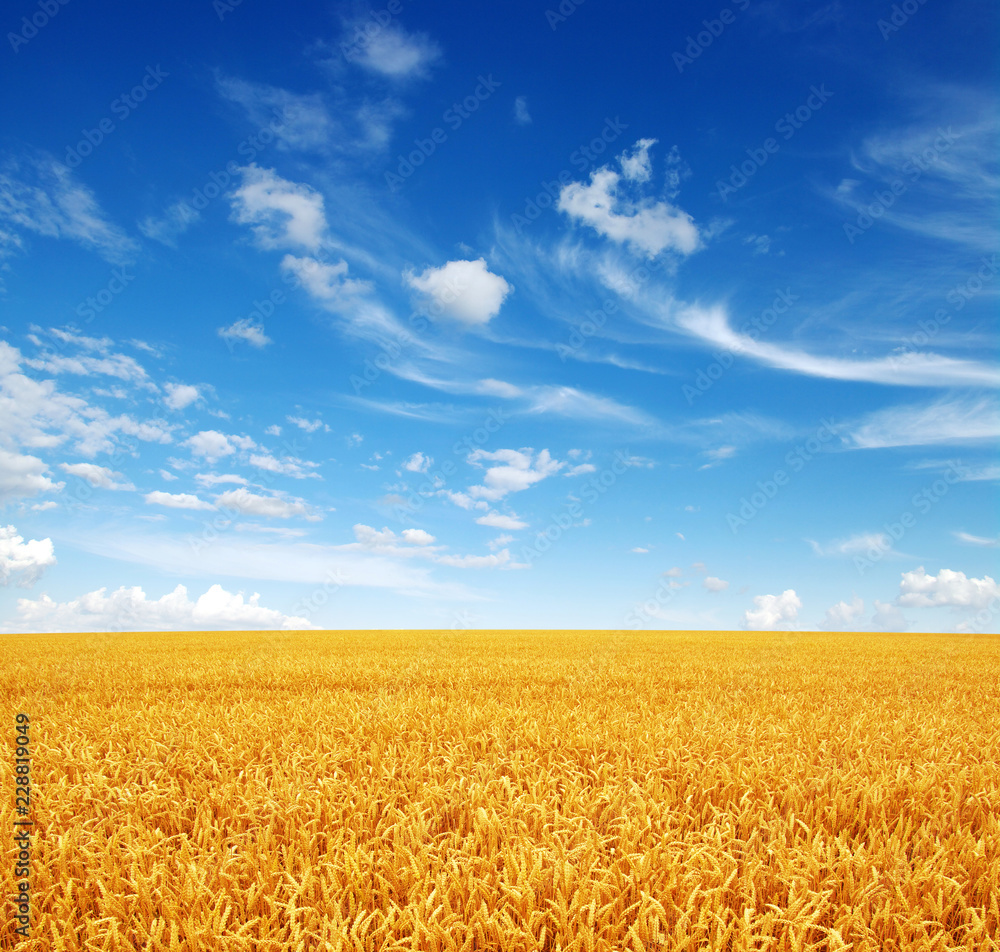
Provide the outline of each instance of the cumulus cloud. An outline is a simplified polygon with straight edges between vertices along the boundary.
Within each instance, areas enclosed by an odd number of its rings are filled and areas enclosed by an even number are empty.
[[[144,498],[147,504],[158,505],[169,508],[193,510],[211,510],[215,508],[212,504],[199,498],[195,495],[182,493],[174,494],[161,491],[155,491],[145,494]]]
[[[408,471],[418,473],[426,473],[433,463],[433,458],[418,451],[410,456],[403,464],[403,468]]]
[[[301,417],[297,417],[288,415],[286,420],[302,430],[310,434],[322,429],[326,432],[330,432],[330,427],[320,419],[311,420]]]
[[[404,529],[401,534],[404,541],[412,545],[425,546],[433,544],[436,541],[434,536],[424,530],[410,528],[412,529]]]
[[[310,295],[334,311],[342,310],[349,305],[356,304],[359,296],[371,291],[371,283],[347,277],[349,266],[343,259],[334,263],[323,262],[311,257],[297,257],[291,254],[286,254],[281,263],[282,270],[296,278]]]
[[[477,524],[510,531],[526,528],[528,524],[514,515],[506,515],[493,511],[476,519]]]
[[[58,603],[45,595],[36,600],[18,599],[17,610],[20,624],[34,631],[105,631],[223,629],[308,629],[313,627],[306,618],[286,615],[279,611],[261,606],[258,592],[245,599],[242,593],[231,593],[215,583],[195,601],[189,600],[185,586],[179,585],[170,593],[152,601],[140,587],[120,588],[108,595],[105,587],[65,603]]]
[[[199,389],[193,385],[166,383],[164,387],[166,394],[164,401],[168,408],[175,410],[182,410],[199,399],[200,395]]]
[[[746,610],[744,614],[744,627],[750,630],[770,630],[793,627],[797,621],[799,608],[803,605],[793,589],[789,589],[778,595],[765,594],[753,597],[754,608]]]
[[[60,490],[65,486],[63,482],[55,483],[46,475],[47,467],[42,460],[34,456],[15,453],[0,449],[0,507],[12,501],[37,495],[40,493]]]
[[[313,471],[319,464],[289,456],[280,460],[267,452],[260,454],[251,454],[249,458],[249,464],[265,471],[298,479],[311,478],[321,478],[319,474]]]
[[[30,587],[43,575],[46,569],[56,563],[53,544],[50,538],[25,541],[13,525],[0,526],[0,585],[6,586],[14,577],[20,587]]]
[[[72,464],[62,463],[59,468],[69,474],[85,480],[93,487],[111,490],[134,490],[134,485],[127,481],[118,481],[124,479],[121,473],[115,472],[109,468],[89,463],[82,463]]]
[[[702,583],[704,588],[712,592],[720,592],[726,590],[729,586],[730,582],[711,576],[706,576]]]
[[[819,627],[828,630],[840,630],[853,629],[857,627],[857,621],[864,615],[864,602],[859,596],[854,595],[850,604],[842,600],[826,610],[824,618]]]
[[[184,442],[190,449],[193,456],[205,459],[208,463],[213,463],[221,457],[231,455],[238,449],[250,450],[256,447],[254,441],[248,437],[229,435],[213,430],[199,432]]]
[[[623,176],[627,181],[639,183],[647,182],[651,176],[651,160],[649,154],[650,148],[657,143],[656,139],[645,138],[637,141],[632,150],[623,152],[619,157],[619,162],[621,166]]]
[[[484,258],[473,260],[460,260],[450,261],[440,268],[427,268],[420,276],[410,272],[404,273],[404,279],[408,285],[429,298],[431,314],[440,313],[470,326],[481,326],[487,324],[499,311],[504,301],[514,288],[501,276],[490,272]]]
[[[655,140],[644,139],[639,141],[633,151],[618,157],[624,173],[622,175],[605,166],[591,173],[589,183],[573,182],[561,188],[556,207],[573,220],[588,226],[601,235],[619,244],[626,244],[652,258],[667,249],[686,255],[699,249],[702,243],[698,230],[689,214],[665,201],[632,200],[620,186],[623,176],[629,184],[640,184],[649,178],[650,170],[648,150]]]
[[[314,252],[320,249],[324,241],[327,227],[323,196],[307,185],[294,183],[278,176],[273,169],[264,169],[252,164],[240,169],[242,184],[231,197],[233,221],[250,226],[260,247],[266,249],[298,247]]]
[[[263,325],[254,322],[247,317],[236,321],[227,327],[220,327],[217,331],[218,335],[229,344],[240,341],[258,349],[261,349],[273,341],[265,334]]]
[[[500,463],[486,470],[482,484],[469,487],[468,494],[471,498],[496,501],[513,492],[522,491],[561,470],[566,464],[553,459],[546,448],[534,455],[532,448],[524,448],[520,450],[502,449],[495,451],[475,450],[467,457],[467,461],[475,465],[485,460]]]
[[[897,602],[900,606],[929,607],[945,606],[958,608],[979,609],[985,608],[1000,595],[1000,589],[992,577],[986,576],[980,579],[967,577],[963,572],[941,568],[937,576],[927,574],[923,566],[913,571],[902,574]]]
[[[255,494],[244,488],[224,492],[216,498],[217,507],[225,509],[234,509],[241,513],[261,516],[267,518],[290,518],[301,515],[312,522],[320,518],[310,510],[302,499],[286,499],[279,496],[264,496]]]

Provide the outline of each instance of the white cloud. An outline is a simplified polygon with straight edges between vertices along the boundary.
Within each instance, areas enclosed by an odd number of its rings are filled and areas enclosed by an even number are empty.
[[[242,175],[242,184],[231,196],[234,221],[250,226],[260,247],[267,249],[298,247],[315,252],[323,245],[327,226],[322,195],[306,185],[294,183],[278,176],[273,169],[263,169],[254,164],[239,169]]]
[[[897,602],[900,606],[931,607],[947,606],[958,608],[983,609],[1000,596],[1000,588],[992,577],[985,576],[981,579],[967,578],[963,572],[941,569],[936,577],[927,574],[922,566],[913,571],[903,573]]]
[[[498,549],[502,548],[514,540],[514,536],[507,533],[503,533],[494,539],[487,542],[487,547],[494,551]]]
[[[267,127],[274,132],[279,148],[322,153],[328,149],[335,137],[336,126],[319,94],[296,94],[283,89],[233,78],[218,77],[217,89],[223,97],[243,107],[251,123],[258,128]],[[275,121],[278,115],[282,120]]]
[[[40,358],[29,358],[22,360],[26,366],[53,374],[68,373],[83,376],[101,375],[112,376],[130,382],[145,383],[148,378],[145,370],[132,358],[126,355],[116,354],[99,357],[84,355],[67,355],[50,353]]]
[[[836,630],[855,629],[858,621],[864,613],[864,602],[859,596],[854,595],[850,604],[842,600],[826,610],[824,618],[818,627],[829,630]]]
[[[702,583],[704,588],[711,592],[720,592],[726,590],[729,586],[730,582],[711,576],[706,576]]]
[[[673,567],[668,570],[662,573],[663,576],[672,578],[681,577],[683,574],[683,570],[678,567]]]
[[[147,504],[160,505],[168,508],[192,510],[212,510],[216,508],[210,503],[201,499],[195,495],[182,493],[178,494],[173,494],[161,491],[148,492],[144,497]]]
[[[650,550],[649,548],[637,546],[630,549],[630,553],[641,554],[648,554]]]
[[[287,273],[295,276],[310,295],[322,302],[331,309],[337,311],[358,303],[358,297],[370,291],[372,286],[368,282],[347,277],[349,266],[345,260],[334,263],[326,263],[310,257],[298,257],[287,253],[281,263],[281,268]]]
[[[290,518],[296,516],[303,516],[312,522],[320,518],[312,512],[302,499],[287,500],[277,496],[263,496],[255,494],[244,488],[224,492],[216,498],[216,503],[219,508],[235,509],[239,512],[269,518]]]
[[[44,594],[39,600],[19,599],[17,609],[20,623],[34,631],[99,631],[223,629],[305,629],[313,627],[306,618],[289,616],[259,604],[260,595],[255,593],[245,600],[242,593],[232,594],[215,583],[193,603],[187,596],[187,590],[182,584],[157,600],[149,600],[141,587],[121,588],[107,596],[105,587],[66,603],[57,603]]]
[[[232,455],[238,448],[248,450],[256,447],[254,441],[247,437],[227,435],[215,430],[201,431],[182,444],[189,447],[193,456],[203,458],[211,463],[224,456]]]
[[[572,467],[562,474],[565,477],[574,477],[591,473],[596,471],[596,466],[590,463],[582,463]]]
[[[967,533],[963,531],[957,531],[952,534],[961,541],[973,545],[984,547],[995,547],[1000,546],[1000,537],[983,537]]]
[[[319,474],[309,470],[316,468],[319,464],[293,457],[285,457],[282,461],[272,455],[266,454],[251,454],[248,463],[260,469],[277,474],[289,476],[296,479],[313,478],[321,478]]]
[[[631,152],[627,151],[618,156],[624,178],[628,181],[638,183],[645,183],[651,178],[651,161],[649,155],[649,149],[657,143],[656,139],[645,138],[637,141]]]
[[[717,346],[753,359],[770,366],[795,373],[829,379],[866,382],[897,386],[1000,386],[1000,374],[993,364],[945,357],[932,353],[910,352],[873,359],[858,359],[818,356],[783,345],[758,341],[749,335],[732,329],[726,309],[720,305],[706,307],[692,305],[677,310],[672,316],[675,325],[681,330]]]
[[[143,235],[170,247],[176,247],[176,239],[192,225],[200,219],[200,211],[193,208],[185,201],[181,200],[174,203],[167,207],[162,217],[158,218],[150,216],[138,222],[138,226]]]
[[[928,404],[897,406],[874,412],[850,427],[849,438],[853,447],[864,449],[921,445],[966,443],[1000,439],[1000,410],[995,400],[982,397],[976,398],[951,397]]]
[[[281,435],[282,429],[280,425],[274,424],[267,427],[264,432],[268,435],[276,436],[276,437]]]
[[[514,515],[506,515],[493,511],[476,519],[477,524],[510,531],[526,528],[528,524]]]
[[[240,476],[233,474],[213,475],[215,474],[196,474],[194,478],[203,488],[211,488],[220,484],[228,484],[247,485],[247,480]]]
[[[772,630],[780,627],[785,628],[795,625],[802,603],[793,589],[787,589],[780,595],[760,595],[753,598],[755,608],[746,610],[744,614],[744,627],[751,630]]]
[[[37,457],[9,452],[0,448],[0,507],[14,500],[33,496],[45,492],[60,491],[65,483],[55,483],[45,475],[47,465]]]
[[[424,530],[411,528],[402,530],[402,537],[404,541],[412,545],[425,546],[433,544],[436,541],[434,536]]]
[[[762,235],[750,234],[744,240],[744,244],[753,245],[753,255],[769,254],[771,239],[768,235]]]
[[[360,48],[353,59],[366,69],[394,80],[404,80],[424,77],[441,54],[439,46],[424,33],[410,34],[396,23],[392,23],[372,34]],[[360,25],[367,25],[365,20]]]
[[[115,472],[109,468],[89,463],[80,463],[72,464],[62,463],[59,468],[69,474],[85,480],[93,487],[111,490],[122,490],[129,491],[135,488],[133,484],[127,481],[117,482],[124,479],[121,473]]]
[[[619,188],[622,176],[605,166],[591,173],[589,184],[574,182],[562,187],[556,207],[574,220],[589,226],[599,234],[653,257],[665,250],[672,250],[687,255],[701,248],[701,238],[691,216],[667,202],[646,200],[633,201],[625,196]],[[630,156],[624,154],[621,160],[628,175],[641,176],[648,157],[644,157],[644,149]]]
[[[420,452],[416,452],[407,459],[403,464],[403,468],[408,471],[418,473],[426,473],[433,464],[433,458]]]
[[[247,317],[236,321],[227,327],[220,327],[217,331],[218,335],[228,342],[242,341],[256,348],[261,349],[273,341],[265,334],[263,326],[254,322]]]
[[[533,121],[527,106],[527,101],[525,96],[517,96],[514,102],[514,117],[516,122],[520,125],[527,125]]]
[[[505,299],[514,288],[501,276],[490,272],[484,258],[473,260],[460,260],[450,261],[440,268],[427,268],[420,276],[406,271],[403,276],[406,283],[429,298],[431,314],[440,313],[470,326],[481,326],[487,324],[499,311]]]
[[[825,546],[811,539],[806,540],[817,556],[854,556],[872,552],[878,552],[880,557],[892,549],[892,543],[884,532],[857,534],[848,538],[834,541]]]
[[[469,487],[468,494],[471,498],[497,501],[510,493],[522,491],[559,471],[567,464],[552,459],[548,450],[544,449],[532,458],[532,448],[525,448],[521,450],[501,449],[496,451],[474,450],[467,458],[468,463],[477,464],[482,460],[497,462],[501,465],[488,468],[483,478],[483,484]]]
[[[163,386],[167,393],[164,402],[171,410],[182,410],[199,399],[200,395],[199,389],[192,385],[167,383]]]
[[[13,525],[0,526],[0,585],[6,586],[13,577],[17,576],[17,584],[22,587],[30,587],[43,575],[46,569],[56,563],[53,544],[50,538],[25,541]]]
[[[311,421],[303,417],[286,416],[286,420],[306,432],[310,434],[322,429],[326,432],[330,432],[330,427],[322,422],[319,418]]]
[[[40,156],[34,159],[10,160],[0,173],[0,224],[16,230],[26,230],[42,236],[71,240],[97,253],[112,264],[122,264],[132,260],[138,249],[136,242],[107,220],[91,190],[77,182],[71,170],[60,162],[48,156]],[[13,243],[20,245],[19,238]]]
[[[897,606],[890,603],[884,603],[876,599],[874,603],[875,613],[872,618],[872,625],[880,630],[891,631],[905,631],[908,627],[908,623]]]

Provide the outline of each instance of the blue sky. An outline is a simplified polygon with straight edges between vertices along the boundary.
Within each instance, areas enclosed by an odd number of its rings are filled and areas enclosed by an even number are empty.
[[[998,631],[997,195],[996,9],[986,2],[877,4],[732,1],[674,6],[647,3],[309,4],[294,10],[257,0],[119,4],[19,0],[4,11],[0,163],[0,630],[227,628],[738,628]]]

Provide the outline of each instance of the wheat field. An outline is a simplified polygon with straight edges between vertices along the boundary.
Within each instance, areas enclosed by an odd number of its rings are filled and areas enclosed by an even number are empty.
[[[1000,915],[1000,637],[908,634],[551,632],[268,632],[5,636],[0,641],[8,738],[1,761],[4,918],[0,948],[31,950],[575,950],[996,950]],[[33,821],[30,938],[14,933],[14,715],[31,717]]]

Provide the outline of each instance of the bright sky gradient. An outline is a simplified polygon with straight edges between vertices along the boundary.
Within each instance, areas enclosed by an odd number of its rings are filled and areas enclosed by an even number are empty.
[[[22,0],[4,7],[0,124],[0,631],[228,628],[818,628],[998,631],[998,216],[997,7],[986,0],[812,3],[760,0],[667,5],[599,0],[281,5],[267,0],[159,0],[126,6],[101,0]]]

